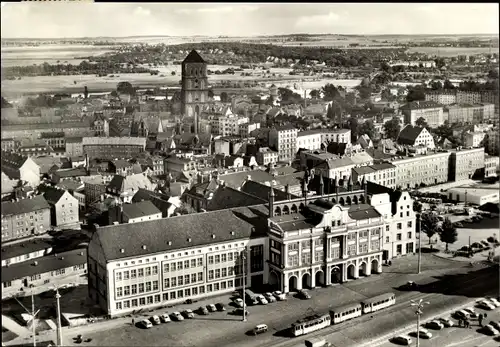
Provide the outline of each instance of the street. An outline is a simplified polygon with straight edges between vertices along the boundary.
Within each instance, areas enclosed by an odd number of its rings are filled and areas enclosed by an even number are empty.
[[[422,298],[432,303],[423,315],[439,312],[453,306],[464,304],[478,296],[483,296],[489,293],[495,294],[498,289],[498,269],[481,266],[471,268],[461,263],[438,258],[431,255],[423,255],[423,273],[415,275],[416,255],[395,260],[392,267],[384,267],[384,273],[348,282],[342,285],[311,290],[312,300],[302,300],[292,297],[286,302],[278,302],[263,306],[248,306],[250,314],[247,322],[242,322],[240,317],[230,316],[227,312],[213,313],[207,316],[196,315],[194,319],[164,324],[145,330],[132,326],[130,318],[117,321],[115,326],[111,327],[114,321],[103,323],[111,325],[104,334],[97,324],[65,330],[65,346],[74,344],[72,338],[79,334],[83,334],[85,338],[92,338],[91,345],[96,346],[126,345],[171,346],[232,346],[237,345],[241,347],[266,346],[299,346],[306,338],[291,339],[283,336],[283,331],[298,319],[314,312],[323,313],[336,306],[343,305],[393,290],[397,296],[396,305],[372,315],[368,315],[313,333],[307,336],[325,336],[338,347],[358,346],[363,341],[377,337],[414,321],[413,309],[409,305],[409,300]],[[228,296],[224,298],[209,299],[190,305],[182,305],[168,310],[169,313],[186,308],[195,309],[202,305],[219,302],[228,303]],[[261,323],[268,324],[270,332],[256,337],[245,336],[246,332]],[[400,285],[405,284],[409,279],[421,285],[419,291],[413,292],[396,290]],[[47,339],[55,339],[54,332],[47,334]],[[135,317],[136,321],[141,317]]]

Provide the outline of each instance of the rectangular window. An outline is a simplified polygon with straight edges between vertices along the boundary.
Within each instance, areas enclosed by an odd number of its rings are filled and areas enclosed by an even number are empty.
[[[411,228],[412,226],[412,221],[408,221],[407,223],[407,227]]]
[[[185,275],[184,278],[184,282],[187,286],[190,282],[190,275]]]
[[[191,267],[194,267],[192,268],[196,267],[196,259],[192,259],[190,260],[191,264]]]
[[[220,288],[219,287],[219,283],[214,283],[214,291],[218,291]]]
[[[234,269],[233,267],[229,267],[227,268],[228,276],[230,276],[234,275]]]
[[[408,232],[407,235],[408,239],[411,239],[412,237],[412,232]]]
[[[134,268],[134,270],[131,270],[130,272],[130,276],[133,280],[134,279],[137,277],[137,272]]]
[[[137,293],[137,284],[132,284],[131,287],[131,291],[132,295],[136,295]]]
[[[178,286],[182,286],[183,284],[183,276],[178,276],[177,279]]]
[[[185,289],[184,293],[185,297],[187,297],[191,296],[191,291],[188,287],[188,289]]]
[[[179,270],[183,269],[183,263],[184,262],[180,261],[178,262],[177,263],[177,269]]]
[[[386,230],[387,232],[390,231],[390,226],[388,225],[386,225]]]
[[[379,240],[373,240],[371,243],[371,249],[374,250],[379,250],[380,248],[380,244]]]
[[[386,236],[386,241],[384,242],[389,243],[390,241],[390,240],[389,236]]]
[[[170,283],[169,278],[165,278],[167,279],[164,279],[164,288],[168,288],[170,287]]]
[[[177,293],[178,298],[183,298],[183,294],[184,294],[183,290],[178,290]]]
[[[176,299],[176,293],[175,292],[171,292],[170,295],[170,300]]]
[[[226,254],[222,254],[221,257],[221,262],[226,262],[227,260],[227,255]]]
[[[161,300],[161,296],[158,294],[154,296],[154,301],[155,303],[159,303]]]
[[[122,308],[122,303],[121,302],[117,302],[116,304],[116,308],[117,310],[121,310]]]
[[[228,261],[232,261],[233,259],[233,253],[228,253]]]
[[[139,298],[139,302],[140,306],[142,306],[146,305],[146,299],[144,298]]]
[[[130,294],[130,286],[124,286],[124,296],[129,296]]]
[[[152,304],[153,302],[153,296],[148,296],[147,299],[147,304]]]
[[[153,291],[154,291],[158,290],[159,286],[159,281],[156,280],[152,282],[153,287]]]
[[[202,282],[203,280],[203,272],[198,272],[198,281]]]
[[[212,284],[208,284],[207,287],[207,293],[209,293],[213,291],[213,289]]]
[[[301,241],[301,248],[304,249],[308,249],[310,248],[310,244],[309,240],[304,240],[306,241]]]
[[[151,290],[151,282],[146,282],[145,284],[146,292],[150,292]]]
[[[221,277],[226,277],[227,275],[227,270],[226,268],[222,268],[221,271]]]
[[[121,297],[123,296],[123,292],[122,287],[117,287],[116,290],[116,297]]]
[[[121,272],[117,272],[116,271],[115,276],[116,281],[121,281],[122,279],[122,274]]]
[[[209,270],[208,275],[208,280],[213,280],[214,278],[214,270]]]
[[[220,262],[220,255],[215,255],[215,264],[219,264]]]
[[[151,276],[151,269],[150,267],[146,267],[145,270],[145,276]]]
[[[138,300],[136,299],[132,299],[131,301],[131,305],[133,308],[138,306]]]
[[[144,269],[140,268],[139,270],[138,268],[138,277],[144,277]],[[168,265],[167,263],[167,267],[168,269]]]
[[[348,255],[356,255],[356,245],[349,245],[348,248]]]
[[[194,273],[192,274],[191,275],[191,283],[196,283],[196,274]]]
[[[202,259],[201,257],[197,259],[197,266],[199,267],[203,266],[203,257]]]
[[[220,278],[220,269],[216,269],[215,272],[215,277],[216,279]]]
[[[340,247],[334,247],[336,248],[332,248],[332,257],[333,259],[337,259],[340,258]]]
[[[208,258],[208,262],[210,265],[214,264],[214,257],[213,256],[209,256]]]
[[[400,230],[402,229],[402,223],[397,223],[397,229]]]
[[[138,289],[139,293],[144,293],[144,283],[139,283],[138,285]]]
[[[194,296],[198,295],[198,289],[199,288],[195,287],[193,288],[192,289],[192,295]]]
[[[205,287],[204,286],[200,286],[199,289],[199,294],[204,294],[205,292]]]
[[[188,261],[190,260],[185,260],[184,263],[184,269],[189,269],[190,262]]]
[[[154,266],[153,265],[152,270],[153,275],[157,275],[158,273],[158,266]]]
[[[129,278],[129,271],[125,271],[124,270],[123,275],[124,280],[128,280]]]
[[[177,286],[177,282],[175,277],[174,277],[170,279],[171,283],[171,287],[173,287]]]

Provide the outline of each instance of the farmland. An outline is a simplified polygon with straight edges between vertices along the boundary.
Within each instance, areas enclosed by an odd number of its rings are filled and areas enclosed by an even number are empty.
[[[444,57],[452,57],[460,55],[469,55],[486,54],[490,53],[490,49],[483,47],[435,47],[410,47],[408,50],[409,53],[416,53],[433,54],[437,55],[439,50],[439,56]],[[491,48],[491,53],[499,53],[499,47],[495,48]]]

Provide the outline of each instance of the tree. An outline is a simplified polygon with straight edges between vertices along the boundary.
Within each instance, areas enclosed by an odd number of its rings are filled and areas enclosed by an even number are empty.
[[[382,90],[381,95],[381,99],[384,101],[390,101],[394,98],[391,97],[393,97],[389,89],[385,88],[387,89]]]
[[[190,205],[182,201],[181,200],[181,204],[174,210],[174,215],[178,215],[179,214],[184,215],[196,213],[196,210]]]
[[[439,230],[439,221],[436,215],[435,215],[431,213],[426,213],[421,215],[421,231],[422,231],[428,236],[429,240],[429,244],[431,244],[431,239]]]
[[[401,129],[400,120],[396,117],[394,117],[394,118],[388,121],[384,124],[384,131],[387,137],[396,140],[399,134]]]
[[[213,99],[214,95],[214,93],[212,89],[209,89],[208,93],[208,97],[211,99]]]
[[[318,90],[315,89],[311,90],[309,94],[311,98],[316,99],[320,97],[320,93],[319,90]]]
[[[172,76],[175,76],[176,74],[175,70],[174,72],[173,70],[171,73]]]
[[[498,69],[494,69],[489,71],[487,76],[489,77],[487,78],[494,79],[498,79],[499,77],[499,73]]]
[[[432,81],[430,84],[431,89],[434,90],[438,90],[443,89],[443,83],[442,85],[441,81]]]
[[[418,213],[421,213],[422,211],[422,207],[423,207],[421,203],[419,201],[415,200],[414,199],[413,206],[413,210]]]
[[[413,88],[409,88],[408,94],[406,95],[406,99],[408,102],[417,101],[421,101],[425,100],[425,92],[422,87],[417,86]]]
[[[220,95],[220,101],[223,102],[227,102],[229,101],[229,97],[227,93],[226,92],[222,92]]]
[[[358,134],[361,135],[365,134],[368,135],[373,141],[377,136],[377,131],[375,128],[375,126],[372,120],[367,120],[359,126]]]
[[[130,82],[124,81],[123,82],[119,82],[117,86],[116,91],[119,93],[133,95],[135,94],[135,91],[133,87]]]
[[[455,89],[455,87],[448,79],[444,81],[443,89]]]
[[[326,101],[332,101],[337,98],[341,97],[339,92],[337,88],[332,84],[329,83],[322,87],[322,90],[324,95],[323,99]]]
[[[449,218],[446,218],[443,222],[442,226],[439,232],[440,238],[440,240],[446,244],[446,252],[448,252],[448,245],[451,244],[455,243],[457,240],[458,234],[455,227],[453,225]]]
[[[415,124],[418,125],[416,126],[427,128],[428,126],[428,124],[425,119],[426,118],[420,117],[416,120]]]

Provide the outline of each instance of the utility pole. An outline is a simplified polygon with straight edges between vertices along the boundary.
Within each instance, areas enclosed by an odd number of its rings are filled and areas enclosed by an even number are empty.
[[[416,309],[415,313],[417,317],[417,340],[416,347],[419,347],[419,341],[420,321],[420,317],[423,313],[422,309],[423,311],[424,304],[429,304],[429,302],[423,302],[423,300],[421,299],[417,302],[413,300],[409,300],[411,301],[411,306],[415,306],[417,307],[417,311]]]
[[[60,301],[61,296],[59,293],[57,287],[56,289],[56,293],[55,298],[56,298],[57,318],[57,346],[59,347],[63,346],[62,330],[61,323]]]
[[[246,271],[245,266],[246,268],[246,261],[245,263],[246,257],[246,246],[245,249],[243,251],[241,259],[242,259],[243,278],[242,279],[242,289],[243,309],[243,322],[246,322],[247,318],[246,317],[246,299],[245,295],[246,279]]]
[[[40,310],[39,310],[35,312],[34,298],[34,294],[33,291],[34,285],[30,284],[31,291],[31,295],[32,307],[31,311],[26,308],[17,298],[15,295],[14,298],[25,311],[31,316],[32,326],[33,342],[33,346],[36,347],[36,322],[35,318],[37,314],[38,314]]]
[[[417,274],[420,274],[421,272],[421,238],[422,234],[421,229],[421,214],[417,214],[417,218],[418,236],[418,269]]]

